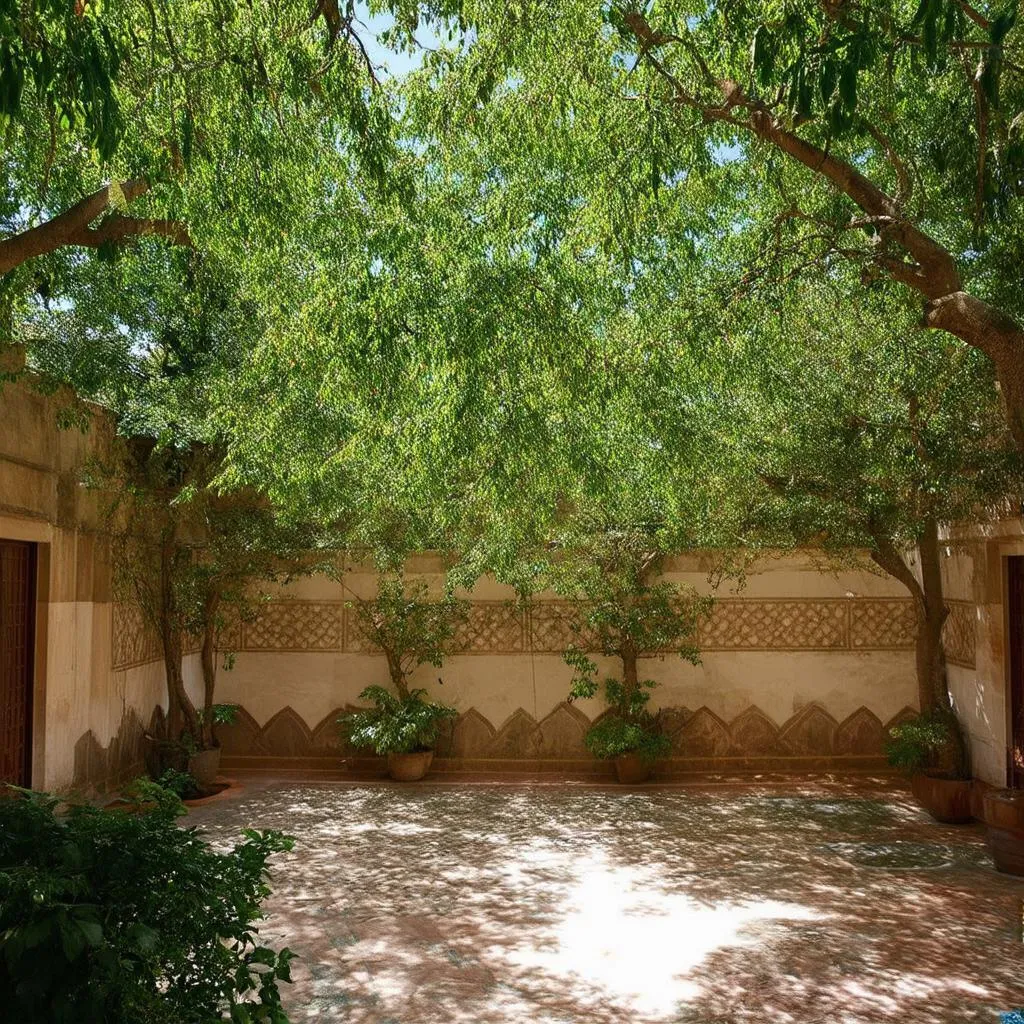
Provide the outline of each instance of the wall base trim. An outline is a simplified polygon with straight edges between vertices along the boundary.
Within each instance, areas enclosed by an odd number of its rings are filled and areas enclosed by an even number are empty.
[[[699,758],[669,758],[660,762],[653,776],[660,779],[705,772],[749,773],[782,772],[793,774],[819,774],[823,772],[890,772],[885,757],[870,755],[843,755],[839,756],[786,756]],[[610,762],[591,759],[504,759],[435,757],[430,771],[437,773],[530,774],[560,773],[614,778],[614,765]],[[386,775],[386,759],[373,757],[309,757],[222,755],[222,771],[226,773],[240,771],[273,774],[279,772],[316,772],[361,775]]]

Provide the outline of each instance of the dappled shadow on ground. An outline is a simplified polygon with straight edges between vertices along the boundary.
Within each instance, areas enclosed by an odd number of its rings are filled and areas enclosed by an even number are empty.
[[[996,1021],[998,1011],[1024,1005],[1024,947],[1020,930],[1024,883],[993,872],[979,827],[948,827],[932,823],[901,794],[823,793],[783,797],[776,792],[465,787],[343,787],[285,784],[195,814],[217,842],[233,839],[244,826],[282,828],[298,838],[294,853],[276,858],[265,938],[291,946],[300,956],[288,1001],[293,1020],[340,1021],[355,1024],[522,1024],[661,1024],[950,1022]]]

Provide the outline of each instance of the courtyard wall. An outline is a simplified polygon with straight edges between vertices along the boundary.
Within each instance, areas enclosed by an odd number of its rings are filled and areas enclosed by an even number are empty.
[[[712,557],[694,553],[670,561],[664,578],[716,596],[713,612],[700,631],[701,664],[694,667],[676,656],[645,658],[641,674],[658,682],[651,707],[664,708],[675,747],[667,771],[714,767],[775,768],[880,767],[886,727],[914,713],[917,697],[913,658],[914,617],[910,600],[894,580],[865,571],[825,572],[810,551],[762,561],[750,568],[744,585],[711,585]],[[217,699],[241,705],[240,722],[221,731],[227,766],[276,768],[337,766],[340,758],[359,759],[359,753],[345,748],[336,720],[369,683],[387,684],[386,662],[359,634],[352,599],[375,594],[376,576],[358,567],[338,582],[325,578],[307,579],[280,589],[252,621],[238,624],[228,643],[236,652],[233,668],[220,674]],[[567,625],[566,605],[552,594],[537,594],[524,606],[507,587],[485,577],[468,594],[472,613],[459,641],[463,650],[439,670],[423,665],[412,680],[457,709],[460,715],[439,747],[440,767],[488,770],[595,770],[582,736],[604,709],[599,699],[566,703],[572,673],[561,654],[574,638]],[[440,557],[422,554],[406,567],[440,590],[443,568]],[[598,659],[604,674],[616,671],[614,660]]]
[[[743,587],[709,582],[713,559],[695,554],[672,560],[665,576],[715,596],[714,612],[701,629],[702,662],[696,667],[672,657],[645,659],[643,674],[659,682],[653,706],[663,708],[675,748],[668,769],[880,767],[884,730],[915,709],[912,607],[897,583],[869,572],[824,572],[813,552],[797,552],[753,565]],[[107,787],[142,771],[144,729],[159,733],[167,700],[159,644],[135,607],[115,600],[103,520],[104,494],[84,484],[85,468],[117,442],[108,415],[65,392],[45,393],[24,376],[0,390],[0,538],[32,542],[37,551],[31,783],[38,788]],[[369,683],[387,681],[384,659],[358,636],[349,601],[374,595],[375,575],[359,566],[339,582],[316,576],[277,591],[252,621],[235,624],[225,637],[225,651],[235,652],[234,668],[221,671],[218,700],[240,704],[239,722],[222,731],[226,767],[327,768],[359,764],[363,755],[344,746],[335,720]],[[598,701],[566,702],[571,673],[560,654],[571,640],[563,606],[552,594],[537,594],[525,606],[495,580],[483,579],[470,594],[472,613],[461,640],[464,649],[439,671],[424,666],[414,681],[458,709],[459,717],[440,745],[439,767],[499,770],[595,769],[581,741],[602,708]],[[1004,785],[1013,748],[1008,677],[1006,586],[1007,557],[1024,554],[1024,525],[1016,518],[952,532],[943,559],[949,614],[945,632],[951,690],[969,735],[976,775],[990,783]],[[442,561],[429,553],[412,560],[407,570],[440,585]],[[186,682],[197,697],[201,688],[195,642],[187,644]]]

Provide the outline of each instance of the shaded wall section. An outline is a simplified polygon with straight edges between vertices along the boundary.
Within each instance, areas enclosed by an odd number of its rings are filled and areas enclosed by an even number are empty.
[[[166,690],[158,650],[124,622],[133,614],[117,607],[112,596],[109,544],[102,530],[109,496],[84,485],[86,469],[93,460],[106,458],[114,441],[113,426],[103,409],[81,403],[66,391],[46,395],[35,388],[30,376],[0,385],[0,537],[35,543],[38,556],[32,739],[32,786],[54,790],[76,787],[102,790],[140,773],[143,765],[143,729],[154,721],[155,709],[166,705]],[[190,684],[199,690],[197,658],[191,657],[186,668]],[[10,372],[11,353],[1,354]],[[62,430],[61,422],[77,424]]]
[[[1014,756],[1008,639],[1012,625],[1007,604],[1007,558],[1024,555],[1024,523],[1018,518],[1009,518],[983,525],[956,528],[948,532],[944,573],[945,591],[952,610],[946,629],[950,687],[959,716],[968,734],[975,776],[996,786],[1008,785],[1010,759]],[[1015,756],[1024,757],[1024,749]]]

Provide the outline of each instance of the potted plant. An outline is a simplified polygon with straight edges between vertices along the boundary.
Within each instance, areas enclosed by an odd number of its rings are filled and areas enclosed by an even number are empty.
[[[1024,877],[1024,790],[1014,789],[992,789],[983,795],[983,811],[986,828],[986,841],[998,871]]]
[[[886,746],[886,752],[890,764],[911,774],[911,791],[919,803],[935,820],[945,823],[966,823],[972,821],[971,800],[972,786],[969,755],[959,722],[951,708],[934,707],[913,719],[892,728]]]
[[[415,781],[424,777],[433,759],[433,748],[441,723],[457,714],[453,708],[431,701],[425,689],[410,689],[409,675],[424,663],[440,668],[446,656],[456,649],[458,631],[468,616],[468,604],[447,592],[441,600],[431,600],[426,582],[421,580],[408,584],[400,572],[382,576],[375,600],[357,600],[347,606],[356,612],[358,629],[385,656],[394,693],[379,684],[364,688],[359,699],[371,701],[373,706],[338,719],[353,746],[372,748],[378,755],[387,757],[389,776],[399,781]]]
[[[583,742],[596,758],[614,760],[617,780],[623,784],[638,784],[648,780],[655,762],[669,753],[671,746],[669,738],[660,732],[658,717],[650,713],[645,707],[655,683],[649,680],[642,681],[629,695],[618,680],[610,678],[605,681],[605,695],[611,710],[600,718],[587,733]]]
[[[370,747],[379,755],[387,757],[389,775],[397,781],[417,781],[425,776],[433,759],[433,748],[441,722],[456,715],[455,709],[429,700],[425,689],[410,690],[404,697],[397,697],[381,686],[369,686],[360,695],[360,699],[372,702],[373,707],[346,716],[345,721],[350,741],[357,747]]]
[[[213,786],[219,772],[221,757],[221,746],[212,733],[212,729],[207,729],[208,724],[212,726],[234,724],[237,718],[238,705],[230,704],[214,704],[197,709],[204,737],[209,736],[208,745],[197,746],[188,733],[182,737],[188,753],[187,769],[201,791],[207,790]]]
[[[677,585],[657,580],[665,556],[649,534],[620,530],[606,530],[565,551],[550,567],[553,588],[573,598],[576,607],[568,625],[581,639],[564,653],[565,661],[575,670],[569,700],[594,697],[598,691],[598,667],[587,654],[588,650],[621,660],[622,679],[607,678],[603,688],[610,710],[594,724],[585,737],[585,745],[596,757],[614,760],[620,783],[644,782],[650,775],[655,761],[668,753],[671,744],[658,728],[658,718],[646,709],[655,682],[638,678],[638,659],[672,652],[694,664],[699,664],[699,651],[694,642],[701,617],[708,613],[711,601]]]

